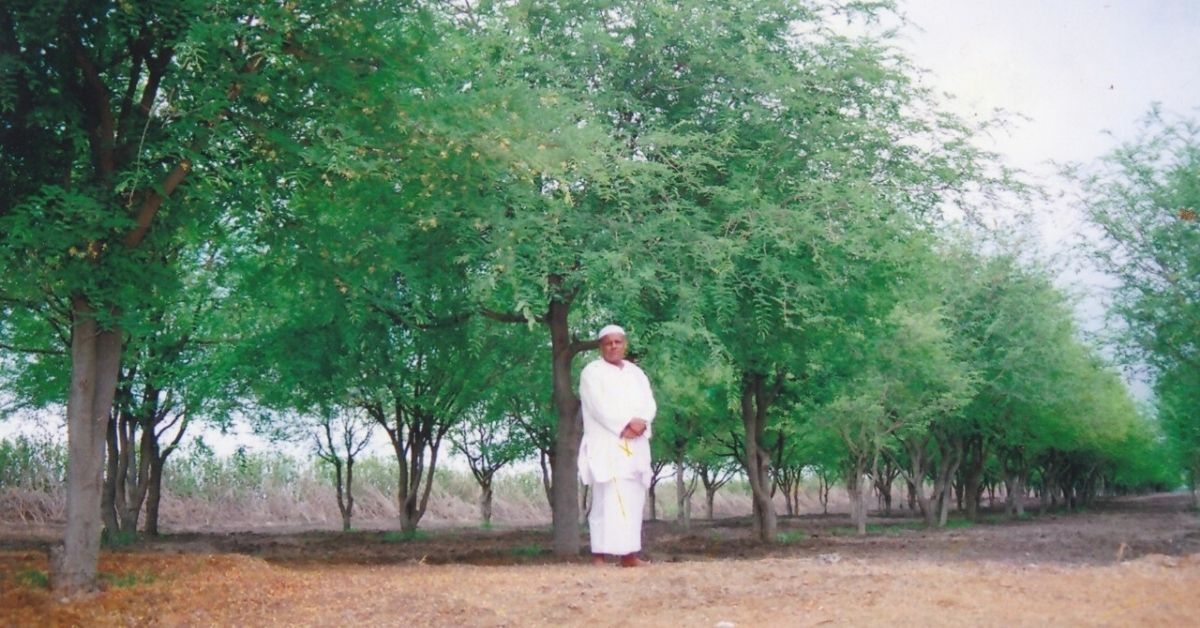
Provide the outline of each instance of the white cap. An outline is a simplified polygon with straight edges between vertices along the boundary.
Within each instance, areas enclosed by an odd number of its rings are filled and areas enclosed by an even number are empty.
[[[609,334],[618,333],[625,337],[626,334],[623,328],[617,325],[611,324],[602,328],[598,334],[597,339],[602,339]]]

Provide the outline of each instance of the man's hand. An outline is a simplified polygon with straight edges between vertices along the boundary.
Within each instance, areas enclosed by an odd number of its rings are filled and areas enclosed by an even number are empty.
[[[628,439],[640,437],[644,434],[648,426],[646,421],[640,418],[635,417],[628,423],[622,431],[620,436],[625,439]]]

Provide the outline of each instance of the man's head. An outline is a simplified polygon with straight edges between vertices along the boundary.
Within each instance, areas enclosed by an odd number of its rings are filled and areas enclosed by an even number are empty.
[[[620,366],[623,362],[627,349],[626,335],[623,329],[616,325],[608,325],[601,329],[598,335],[599,346],[603,359],[612,364]]]

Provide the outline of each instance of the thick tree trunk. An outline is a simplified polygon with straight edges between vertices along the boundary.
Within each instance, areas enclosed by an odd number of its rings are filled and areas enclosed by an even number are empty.
[[[71,387],[67,408],[68,446],[66,505],[67,521],[62,544],[51,550],[51,579],[54,591],[67,596],[94,589],[100,548],[102,483],[105,438],[119,371],[121,350],[121,333],[119,329],[100,331],[91,306],[83,296],[72,298]]]
[[[705,488],[705,511],[706,519],[710,521],[714,520],[714,507],[715,495],[718,489],[716,486],[711,487],[707,486]]]
[[[568,324],[569,303],[552,298],[546,318],[551,337],[552,369],[552,401],[558,417],[554,459],[552,466],[552,497],[553,545],[555,555],[562,557],[578,556],[580,549],[578,475],[577,463],[582,433],[582,424],[579,399],[572,389],[571,362],[574,354],[571,347]]]
[[[753,500],[754,532],[759,541],[766,543],[776,543],[777,519],[770,496],[770,453],[762,447],[762,438],[764,433],[768,404],[765,376],[757,373],[744,373],[743,378],[741,396],[741,410],[745,433],[745,463]]]

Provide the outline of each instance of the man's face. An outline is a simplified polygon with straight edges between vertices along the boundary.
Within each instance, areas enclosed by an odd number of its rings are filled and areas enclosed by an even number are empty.
[[[620,365],[625,357],[627,348],[625,335],[617,333],[611,333],[600,339],[600,349],[603,359],[608,362],[615,365]]]

